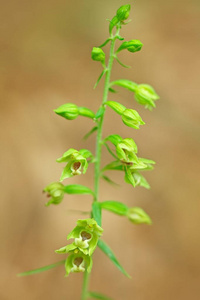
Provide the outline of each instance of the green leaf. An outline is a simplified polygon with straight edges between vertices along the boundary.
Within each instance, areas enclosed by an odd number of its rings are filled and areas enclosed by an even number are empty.
[[[105,108],[101,106],[98,110],[95,116],[95,119],[98,119],[104,114]]]
[[[102,78],[107,71],[107,69],[104,69],[98,78],[96,84],[95,82],[94,89],[95,89]]]
[[[123,171],[123,167],[120,161],[114,161],[110,163],[105,166],[101,171],[102,172],[103,172],[107,170],[116,170]]]
[[[95,201],[94,203],[93,201],[92,208],[92,213],[93,217],[99,226],[101,226],[101,207],[100,203]]]
[[[108,38],[105,42],[100,45],[99,48],[101,48],[105,46],[111,39],[112,38]]]
[[[125,270],[118,261],[115,255],[109,246],[104,242],[100,239],[98,242],[98,246],[109,258],[122,273],[129,278],[131,278],[131,277]]]
[[[134,92],[136,89],[138,85],[135,83],[129,80],[123,79],[119,79],[121,80],[117,80],[110,83],[110,86],[117,85],[125,88],[131,91],[132,92]]]
[[[102,300],[112,300],[112,299],[102,294],[94,292],[88,292],[87,296],[88,298],[92,298]]]
[[[94,195],[94,192],[89,188],[85,186],[76,184],[71,184],[73,185],[66,185],[64,188],[64,192],[68,194],[90,194]]]
[[[129,208],[124,204],[120,202],[116,201],[103,201],[105,202],[101,202],[101,208],[105,209],[106,210],[110,211],[116,214],[123,216],[127,215],[128,210]]]
[[[115,37],[117,38],[116,39],[120,40],[121,41],[125,39],[119,35]]]
[[[116,134],[112,134],[114,135],[110,135],[103,140],[105,141],[109,141],[116,146],[117,146],[117,144],[123,140],[121,136]]]
[[[126,109],[126,107],[119,103],[114,101],[107,101],[105,104],[107,105],[120,115],[122,115],[123,111],[127,110]]]
[[[106,144],[104,144],[110,154],[116,159],[118,159],[118,158],[112,151],[109,146],[105,143]]]
[[[118,16],[114,16],[110,22],[109,27],[109,33],[111,34],[112,33],[112,29],[119,23],[119,21],[117,17]]]
[[[110,87],[109,90],[109,91],[113,93],[117,93],[117,91]]]
[[[117,56],[116,54],[115,57],[115,58],[120,65],[125,68],[131,68],[131,66],[126,65],[121,62]]]
[[[114,182],[114,181],[109,178],[108,176],[102,175],[102,178],[109,183],[116,186],[119,186],[119,184]]]
[[[36,269],[32,270],[17,274],[17,276],[21,277],[22,276],[27,276],[43,272],[58,266],[66,263],[64,262],[67,260],[63,260],[61,261],[60,261],[56,263],[46,266]]]
[[[85,140],[93,133],[99,128],[96,126],[95,126],[82,138]]]
[[[91,110],[87,108],[83,107],[78,107],[78,109],[79,115],[91,118],[92,119],[94,119],[95,115],[95,113]]]

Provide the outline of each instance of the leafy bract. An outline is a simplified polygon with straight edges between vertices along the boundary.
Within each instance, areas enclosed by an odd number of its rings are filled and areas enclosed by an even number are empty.
[[[17,274],[17,276],[27,276],[43,272],[58,266],[64,264],[65,264],[65,260],[61,260],[63,261],[60,261],[56,263],[46,266],[32,270],[24,272]]]
[[[112,299],[102,294],[95,292],[88,292],[87,296],[88,298],[92,298],[102,300],[112,300]]]
[[[68,194],[92,194],[93,196],[94,192],[91,189],[85,186],[77,184],[71,184],[73,185],[68,185],[64,186],[64,192]]]
[[[104,241],[100,240],[98,242],[98,246],[109,258],[122,273],[129,278],[131,278],[131,277],[125,270],[121,265],[117,259],[115,255],[111,249]]]
[[[94,203],[93,201],[92,208],[92,213],[93,217],[99,226],[101,226],[101,205],[100,203],[95,201]]]
[[[114,85],[117,85],[125,88],[132,92],[133,92],[137,89],[136,88],[138,85],[132,81],[124,79],[119,79],[121,80],[117,80],[110,83],[110,87]]]
[[[127,215],[128,209],[128,207],[123,203],[116,201],[103,201],[105,202],[101,202],[101,208],[112,212],[116,214],[124,216]]]

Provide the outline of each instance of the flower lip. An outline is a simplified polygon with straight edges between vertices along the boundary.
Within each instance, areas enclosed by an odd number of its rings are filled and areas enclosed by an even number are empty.
[[[92,238],[92,235],[89,233],[85,231],[82,231],[81,234],[82,241],[89,240]]]
[[[81,163],[78,161],[77,163],[76,161],[73,165],[73,169],[76,171],[81,167]]]
[[[73,261],[74,265],[76,265],[78,267],[82,264],[83,260],[83,258],[81,257],[77,257],[74,259],[74,263]]]

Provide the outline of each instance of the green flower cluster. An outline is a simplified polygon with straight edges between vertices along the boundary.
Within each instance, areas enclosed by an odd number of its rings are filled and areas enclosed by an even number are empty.
[[[77,226],[70,232],[66,239],[74,239],[73,243],[59,249],[54,252],[59,253],[68,253],[69,255],[66,261],[65,265],[66,271],[66,275],[69,275],[70,272],[82,272],[86,270],[90,273],[92,266],[92,255],[97,245],[99,238],[102,234],[103,230],[97,223],[94,219],[86,219],[82,220],[77,220]]]
[[[125,182],[131,184],[135,187],[136,186],[142,186],[146,188],[150,188],[149,184],[148,183],[145,178],[141,175],[139,171],[149,170],[153,169],[153,164],[155,164],[156,163],[152,160],[147,159],[143,158],[139,158],[137,155],[138,149],[136,144],[134,140],[130,138],[128,138],[122,139],[122,137],[118,135],[110,135],[103,141],[109,141],[114,145],[116,149],[116,153],[117,157],[120,161],[122,163],[122,167],[125,172]]]

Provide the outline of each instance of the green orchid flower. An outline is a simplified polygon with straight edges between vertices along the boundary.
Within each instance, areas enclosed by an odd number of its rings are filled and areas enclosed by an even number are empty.
[[[79,220],[77,221],[77,225],[71,232],[67,237],[68,241],[70,239],[74,239],[74,242],[71,244],[56,250],[56,253],[67,253],[76,249],[79,249],[83,254],[91,256],[95,249],[97,245],[99,238],[102,234],[103,230],[97,223],[94,219],[85,219],[83,220]]]
[[[137,151],[137,146],[133,139],[129,138],[125,138],[116,145],[116,153],[119,159],[123,162],[127,162],[127,163],[135,161],[139,160],[138,159],[136,155]]]
[[[65,192],[64,191],[64,185],[62,183],[58,182],[54,182],[45,187],[43,191],[47,193],[47,197],[51,197],[50,200],[44,205],[48,206],[52,204],[58,205],[56,204],[58,204],[63,200]]]
[[[93,262],[91,257],[82,253],[82,252],[77,249],[75,251],[71,252],[67,259],[66,260],[65,265],[66,275],[64,276],[68,276],[70,273],[77,272],[83,272],[86,270],[88,271],[86,272],[91,272]]]
[[[69,178],[76,175],[85,174],[87,170],[88,166],[87,158],[91,158],[92,156],[91,152],[90,151],[85,149],[82,149],[79,151],[76,150],[72,148],[70,149],[64,153],[62,157],[57,159],[56,161],[59,162],[67,162],[67,164],[65,168],[64,168],[61,176],[60,181],[62,181],[66,178]]]
[[[152,224],[151,218],[150,218],[144,210],[139,207],[133,207],[128,210],[127,216],[130,221],[135,224]]]
[[[158,94],[155,91],[152,86],[151,86],[147,84],[140,84],[136,87],[135,92],[135,98],[137,102],[143,105],[145,105],[145,108],[152,110],[156,106],[154,102],[160,98]]]

